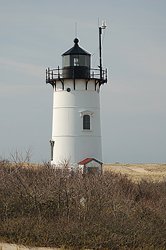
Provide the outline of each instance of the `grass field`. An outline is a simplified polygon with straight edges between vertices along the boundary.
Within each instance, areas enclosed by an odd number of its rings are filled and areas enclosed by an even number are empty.
[[[144,164],[130,164],[117,163],[113,164],[105,164],[103,168],[103,171],[112,171],[116,173],[124,174],[125,175],[132,180],[136,182],[138,182],[142,180],[153,181],[153,182],[164,181],[162,180],[166,179],[166,164],[158,164],[154,163]]]

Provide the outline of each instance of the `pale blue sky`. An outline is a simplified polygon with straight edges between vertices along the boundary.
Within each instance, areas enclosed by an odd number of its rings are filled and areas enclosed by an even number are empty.
[[[43,0],[0,0],[0,157],[7,158],[17,150],[23,152],[30,148],[32,153],[32,161],[48,161],[50,156],[49,140],[51,136],[52,116],[52,87],[45,84],[45,69],[49,66],[55,68],[61,64],[61,54],[73,46],[73,40],[75,36],[75,25],[77,21],[77,33],[82,47],[93,54],[92,63],[95,68],[98,64],[98,18],[106,20],[108,26],[103,39],[103,65],[108,68],[109,74],[108,84],[102,87],[101,94],[101,114],[103,145],[103,162],[166,162],[166,13],[166,0],[121,0],[85,1],[73,0],[69,1]]]

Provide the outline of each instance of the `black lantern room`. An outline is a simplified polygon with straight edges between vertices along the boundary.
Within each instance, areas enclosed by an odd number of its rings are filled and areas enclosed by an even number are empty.
[[[62,55],[62,72],[63,78],[76,79],[81,79],[90,78],[90,67],[91,67],[90,63],[91,59],[91,55],[87,52],[81,48],[80,48],[78,44],[79,41],[76,37],[74,40],[74,46],[63,54]]]

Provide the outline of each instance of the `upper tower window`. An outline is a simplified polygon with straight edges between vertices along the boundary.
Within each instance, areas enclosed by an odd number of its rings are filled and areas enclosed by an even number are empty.
[[[82,119],[82,126],[83,130],[88,131],[86,130],[92,131],[92,126],[93,126],[92,122],[93,122],[92,120],[94,112],[87,110],[82,110],[84,111],[80,111],[80,115]]]
[[[90,115],[85,114],[83,117],[83,129],[86,130],[90,130]]]
[[[79,58],[75,58],[74,56],[74,66],[79,66]]]
[[[62,58],[63,62],[62,60],[63,66],[64,67],[69,67],[70,65],[70,56],[68,55],[67,55]]]

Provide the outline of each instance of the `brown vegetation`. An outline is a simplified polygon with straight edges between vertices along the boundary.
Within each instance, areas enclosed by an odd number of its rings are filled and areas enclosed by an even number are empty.
[[[166,180],[166,164],[159,164],[154,163],[146,164],[129,164],[116,163],[112,164],[105,164],[103,168],[104,171],[112,171],[116,173],[120,173],[125,175],[130,179],[135,182],[138,182],[142,180],[151,181],[155,182],[164,181],[165,178]]]
[[[0,164],[0,240],[17,244],[57,247],[62,246],[77,249],[91,248],[92,249],[110,249],[114,250],[123,249],[148,249],[166,249],[166,181],[156,183],[144,181],[137,183],[133,183],[129,179],[122,175],[111,172],[106,172],[102,175],[95,176],[91,175],[83,177],[78,173],[71,175],[66,171],[62,172],[55,170],[46,164],[35,169],[30,166],[23,167],[19,164],[12,165],[7,162],[3,161]]]

